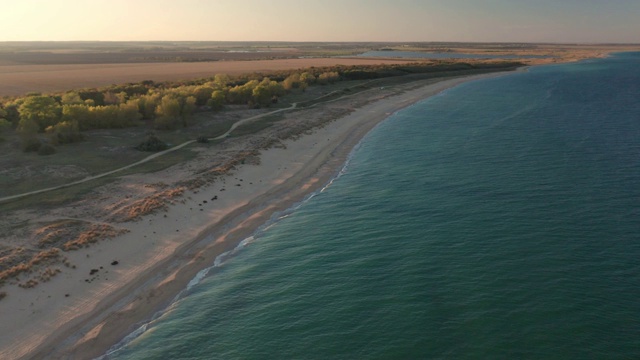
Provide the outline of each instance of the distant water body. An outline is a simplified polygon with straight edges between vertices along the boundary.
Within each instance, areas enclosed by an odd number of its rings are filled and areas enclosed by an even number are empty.
[[[345,172],[333,184],[266,230],[215,269],[140,336],[110,357],[114,359],[640,359],[640,53],[623,53],[604,59],[533,68],[528,72],[466,83],[395,114],[371,132],[354,152]]]
[[[549,58],[549,56],[541,55],[513,55],[483,54],[461,53],[446,52],[442,53],[424,52],[396,51],[370,51],[357,55],[363,57],[380,57],[403,58],[419,58],[442,59],[521,59],[544,58]]]

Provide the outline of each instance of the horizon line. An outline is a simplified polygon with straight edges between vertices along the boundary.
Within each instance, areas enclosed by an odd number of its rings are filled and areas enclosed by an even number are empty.
[[[404,44],[408,43],[413,44],[505,44],[540,44],[563,45],[640,45],[640,42],[636,43],[630,42],[554,42],[544,41],[540,42],[526,41],[443,41],[439,40],[435,41],[418,41],[408,40],[404,41],[398,40],[391,41],[375,40],[360,41],[356,40],[325,40],[321,41],[315,40],[304,41],[282,40],[0,40],[0,43],[94,43],[98,42],[109,43],[150,43],[154,42],[175,43],[286,43],[293,44],[316,43],[341,43],[345,44],[356,43],[383,44],[387,43],[396,44]]]

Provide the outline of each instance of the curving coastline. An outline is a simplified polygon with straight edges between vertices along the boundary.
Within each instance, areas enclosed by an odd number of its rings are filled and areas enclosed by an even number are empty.
[[[158,311],[166,307],[202,269],[212,265],[219,255],[234,248],[275,214],[284,211],[327,184],[341,168],[352,150],[370,130],[394,112],[463,82],[505,74],[493,73],[445,80],[381,99],[374,93],[369,95],[371,102],[348,115],[297,139],[283,140],[284,147],[274,147],[262,152],[259,165],[244,165],[214,184],[187,193],[185,201],[172,204],[167,213],[150,215],[135,223],[127,224],[128,233],[113,240],[73,254],[71,259],[80,265],[78,271],[71,271],[45,284],[31,297],[39,296],[31,313],[17,310],[24,305],[9,297],[0,305],[10,324],[23,324],[10,333],[6,324],[1,329],[3,334],[11,334],[0,341],[0,356],[8,358],[97,358]],[[121,264],[111,269],[110,279],[90,284],[83,283],[85,271],[91,267],[86,260],[89,255],[93,264],[107,264],[116,259]],[[46,296],[64,299],[64,294],[72,294],[68,301],[45,302]],[[208,203],[206,211],[194,211],[194,205]]]

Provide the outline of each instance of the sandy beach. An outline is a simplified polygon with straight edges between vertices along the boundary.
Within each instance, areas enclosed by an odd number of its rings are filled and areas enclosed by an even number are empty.
[[[116,223],[123,234],[82,249],[65,254],[74,268],[63,268],[60,274],[32,289],[11,288],[11,294],[0,302],[0,358],[5,359],[61,359],[89,359],[101,356],[110,348],[171,302],[203,268],[211,266],[220,254],[232,250],[275,215],[291,207],[327,184],[343,166],[350,152],[369,131],[394,112],[463,82],[505,74],[495,73],[445,80],[392,93],[384,89],[375,89],[359,96],[367,98],[356,106],[347,99],[324,105],[317,113],[329,115],[334,107],[345,109],[354,106],[346,115],[306,132],[303,136],[287,139],[265,150],[210,183],[192,190],[185,189],[164,212],[156,212],[133,221]],[[156,173],[129,175],[120,180],[117,186],[139,194],[149,192],[149,184],[178,182],[187,175],[198,171],[209,154],[203,153],[198,164],[189,162]],[[107,187],[98,191],[107,194],[100,206],[107,211],[118,206],[121,195]],[[247,141],[227,141],[224,150],[229,152],[246,150]],[[77,212],[61,209],[57,216],[77,219]],[[305,112],[291,114],[304,120]]]

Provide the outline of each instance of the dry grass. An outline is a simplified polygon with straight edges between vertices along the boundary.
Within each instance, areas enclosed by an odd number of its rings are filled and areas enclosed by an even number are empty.
[[[60,251],[58,248],[54,248],[36,253],[22,248],[11,249],[8,254],[0,258],[0,284],[1,284],[10,279],[15,278],[24,273],[30,273],[34,271],[36,267],[51,264],[60,260],[62,256]]]
[[[151,214],[159,210],[166,210],[173,199],[182,195],[187,188],[181,186],[179,187],[165,190],[157,192],[152,195],[143,198],[130,203],[126,202],[114,207],[110,219],[116,222],[125,222],[137,220],[145,215]]]
[[[74,238],[64,243],[63,248],[65,251],[76,250],[90,245],[104,239],[113,238],[127,232],[128,231],[122,229],[118,230],[111,226],[106,224],[92,224],[89,228],[81,232]]]
[[[35,231],[35,235],[38,239],[37,246],[40,248],[59,246],[65,242],[78,228],[84,226],[84,222],[76,220],[62,220],[64,221],[55,222],[40,228]]]
[[[35,231],[35,237],[37,240],[38,247],[43,248],[59,247],[66,251],[76,250],[80,248],[85,247],[104,239],[113,238],[122,234],[127,231],[122,229],[117,229],[110,225],[106,224],[99,224],[76,220],[62,220],[47,225],[40,228]]]
[[[46,282],[61,272],[57,265],[75,268],[63,254],[63,250],[70,251],[85,247],[104,239],[114,238],[128,231],[124,229],[118,229],[108,224],[96,223],[78,220],[60,220],[45,225],[32,231],[34,242],[41,250],[23,247],[8,247],[0,249],[0,286],[9,281],[13,281],[19,286],[25,288],[35,287],[39,283]]]

